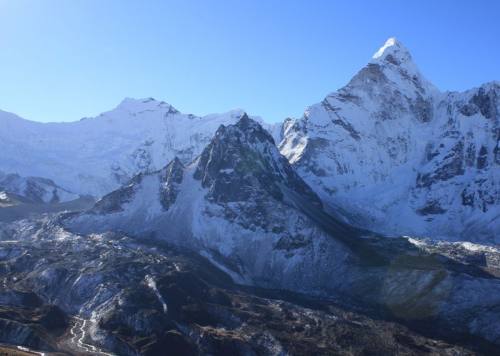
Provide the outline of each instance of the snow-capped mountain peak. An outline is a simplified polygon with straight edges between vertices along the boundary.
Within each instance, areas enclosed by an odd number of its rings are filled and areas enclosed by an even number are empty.
[[[388,233],[411,235],[418,234],[441,238],[498,241],[498,213],[500,176],[496,173],[500,156],[499,109],[500,90],[495,81],[463,93],[441,93],[420,73],[407,49],[392,37],[374,56],[368,65],[361,69],[346,86],[328,96],[321,102],[308,108],[302,119],[284,124],[284,138],[280,144],[280,149],[310,186],[328,203],[344,214],[351,223]]]
[[[136,99],[127,97],[122,100],[115,110],[123,111],[132,113],[136,113],[148,110],[166,110],[173,113],[179,113],[179,111],[169,104],[163,101],[160,101],[153,98],[152,97],[140,99]]]
[[[412,57],[410,53],[406,47],[394,37],[390,37],[385,43],[373,56],[372,58],[377,60],[381,60],[392,61],[398,64],[407,62],[412,61]]]
[[[418,92],[418,95],[426,96],[438,94],[439,90],[423,76],[415,63],[411,54],[407,48],[399,41],[395,38],[391,36],[385,43],[373,56],[367,67],[373,72],[376,67],[382,73],[385,79],[391,81],[398,86],[398,89],[402,90],[407,96],[414,97],[413,92]]]

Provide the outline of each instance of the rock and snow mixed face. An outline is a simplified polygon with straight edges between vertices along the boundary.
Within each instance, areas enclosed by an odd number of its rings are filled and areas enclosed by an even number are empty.
[[[328,96],[320,103],[309,107],[302,118],[284,122],[284,138],[280,144],[280,149],[304,179],[336,213],[351,223],[388,234],[427,235],[436,238],[499,242],[500,220],[500,125],[500,83],[493,82],[463,93],[440,92],[421,75],[410,54],[400,42],[390,39],[374,56],[370,63],[365,67],[344,87]]]
[[[244,114],[237,124],[219,127],[212,140],[197,160],[185,166],[176,158],[160,171],[136,176],[129,184],[103,197],[92,211],[72,217],[65,223],[69,228],[86,233],[99,231],[118,230],[138,235],[150,235],[192,248],[200,252],[241,282],[250,283],[260,280],[262,284],[270,286],[280,280],[291,288],[307,289],[311,283],[305,283],[307,274],[311,274],[311,280],[329,278],[328,274],[321,270],[320,264],[340,267],[346,256],[346,248],[339,243],[331,242],[328,236],[297,207],[297,196],[307,202],[312,209],[321,209],[321,202],[316,195],[291,168],[288,162],[278,151],[270,134],[254,121]],[[319,250],[325,250],[323,257],[311,258]]]
[[[209,142],[215,131],[221,124],[231,124],[237,122],[244,111],[236,110],[221,114],[213,114],[201,117],[181,113],[170,105],[150,98],[141,100],[126,99],[112,111],[106,112],[95,118],[86,118],[77,122],[61,123],[39,123],[22,119],[12,114],[0,111],[0,139],[2,146],[0,153],[0,168],[7,173],[17,173],[24,176],[37,176],[51,179],[61,187],[77,193],[101,196],[115,189],[140,172],[149,172],[157,170],[176,156],[185,164],[196,157]],[[278,130],[269,125],[269,129],[279,134]]]
[[[12,279],[16,273],[27,282],[22,284],[47,301],[59,305],[63,310],[90,318],[92,339],[102,342],[104,330],[124,323],[140,333],[151,331],[149,321],[157,318],[167,318],[175,308],[175,290],[167,289],[162,269],[177,270],[176,264],[164,263],[160,256],[145,255],[139,247],[141,243],[174,245],[203,256],[238,283],[304,293],[325,298],[337,298],[350,306],[376,308],[400,319],[432,324],[436,330],[447,330],[453,324],[455,333],[467,333],[498,343],[500,312],[500,253],[495,249],[482,249],[460,245],[430,245],[422,241],[384,238],[350,227],[326,214],[319,198],[305,183],[278,151],[270,134],[245,114],[236,124],[220,127],[197,160],[185,166],[178,158],[159,171],[139,174],[121,188],[103,197],[90,212],[64,214],[36,222],[22,221],[0,230],[0,238],[6,243],[16,240],[19,244],[55,246],[65,254],[77,252],[79,263],[71,263],[71,273],[61,271],[61,257],[43,259],[6,249],[5,257],[24,268],[8,277]],[[126,306],[145,292],[156,306],[156,315],[145,324],[137,321],[135,312]],[[104,238],[127,235],[126,240]],[[25,268],[36,263],[36,268]]]
[[[450,245],[444,250],[452,252],[440,254],[429,253],[415,240],[382,238],[348,227],[325,213],[319,199],[294,171],[277,150],[270,135],[257,123],[243,116],[237,124],[219,128],[211,142],[196,161],[185,167],[176,159],[159,172],[139,175],[128,185],[102,198],[91,212],[67,217],[61,221],[68,230],[85,234],[123,231],[134,236],[165,241],[191,249],[204,256],[239,283],[295,291],[329,298],[340,295],[367,305],[377,305],[404,319],[432,319],[445,328],[460,318],[463,332],[477,334],[492,340],[498,337],[498,322],[491,315],[500,315],[496,307],[500,290],[498,253],[489,251],[463,251],[461,246]],[[484,261],[475,254],[493,254]],[[462,261],[456,256],[475,255]]]
[[[14,195],[26,202],[35,203],[58,203],[71,201],[79,198],[79,195],[75,194],[56,185],[52,180],[38,177],[22,177],[17,174],[6,174],[0,171],[0,200],[8,201],[8,195]]]

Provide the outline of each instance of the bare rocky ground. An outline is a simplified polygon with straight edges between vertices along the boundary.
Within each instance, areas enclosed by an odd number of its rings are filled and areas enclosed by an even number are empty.
[[[236,286],[229,277],[200,256],[151,239],[137,240],[119,233],[95,235],[76,235],[63,230],[50,219],[27,223],[20,222],[0,228],[0,339],[7,354],[28,354],[41,351],[47,354],[194,355],[202,354],[225,355],[386,355],[390,354],[417,355],[423,354],[448,355],[494,354],[500,352],[498,346],[476,337],[456,334],[451,330],[436,330],[431,320],[397,318],[394,314],[383,308],[361,306],[354,301],[340,296],[328,301],[282,291]]]

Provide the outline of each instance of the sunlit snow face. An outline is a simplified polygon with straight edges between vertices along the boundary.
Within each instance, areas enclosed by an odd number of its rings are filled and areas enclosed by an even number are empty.
[[[379,58],[383,55],[387,48],[394,46],[397,44],[397,41],[395,37],[390,37],[385,43],[373,56],[374,59]]]
[[[410,66],[406,69],[410,69],[412,72],[416,72],[415,64],[411,63],[412,60],[412,56],[402,43],[398,42],[396,38],[393,37],[388,39],[382,47],[373,55],[372,59],[376,61],[387,61],[391,63],[399,65],[405,62],[405,66]]]

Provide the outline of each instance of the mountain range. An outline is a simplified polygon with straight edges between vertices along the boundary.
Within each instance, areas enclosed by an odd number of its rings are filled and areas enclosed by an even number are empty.
[[[355,354],[494,354],[500,350],[500,235],[499,83],[493,82],[463,93],[442,93],[421,75],[405,46],[390,38],[361,71],[344,87],[307,109],[303,117],[271,125],[240,110],[202,117],[182,114],[169,105],[152,99],[126,100],[110,113],[72,123],[40,124],[1,112],[0,124],[8,128],[0,133],[5,149],[0,156],[0,204],[24,206],[23,198],[42,206],[57,206],[92,195],[98,200],[78,209],[62,205],[61,212],[33,216],[0,224],[0,326],[0,342],[42,350],[89,354],[160,354],[166,348],[182,354],[341,354],[350,351]]]
[[[279,149],[306,182],[336,214],[350,224],[392,235],[414,235],[451,240],[463,240],[496,243],[500,227],[500,173],[499,82],[492,82],[462,93],[440,91],[421,75],[408,50],[392,37],[354,77],[347,85],[306,110],[303,117],[271,125],[257,119],[272,135]],[[243,114],[242,110],[200,117],[180,113],[171,105],[151,99],[125,99],[118,107],[95,118],[86,118],[77,122],[45,124],[24,120],[12,114],[0,112],[2,151],[0,155],[0,171],[25,177],[38,177],[50,179],[63,189],[78,195],[91,195],[98,198],[124,184],[138,173],[158,170],[176,156],[183,164],[191,162],[201,152],[220,125],[234,124]]]

